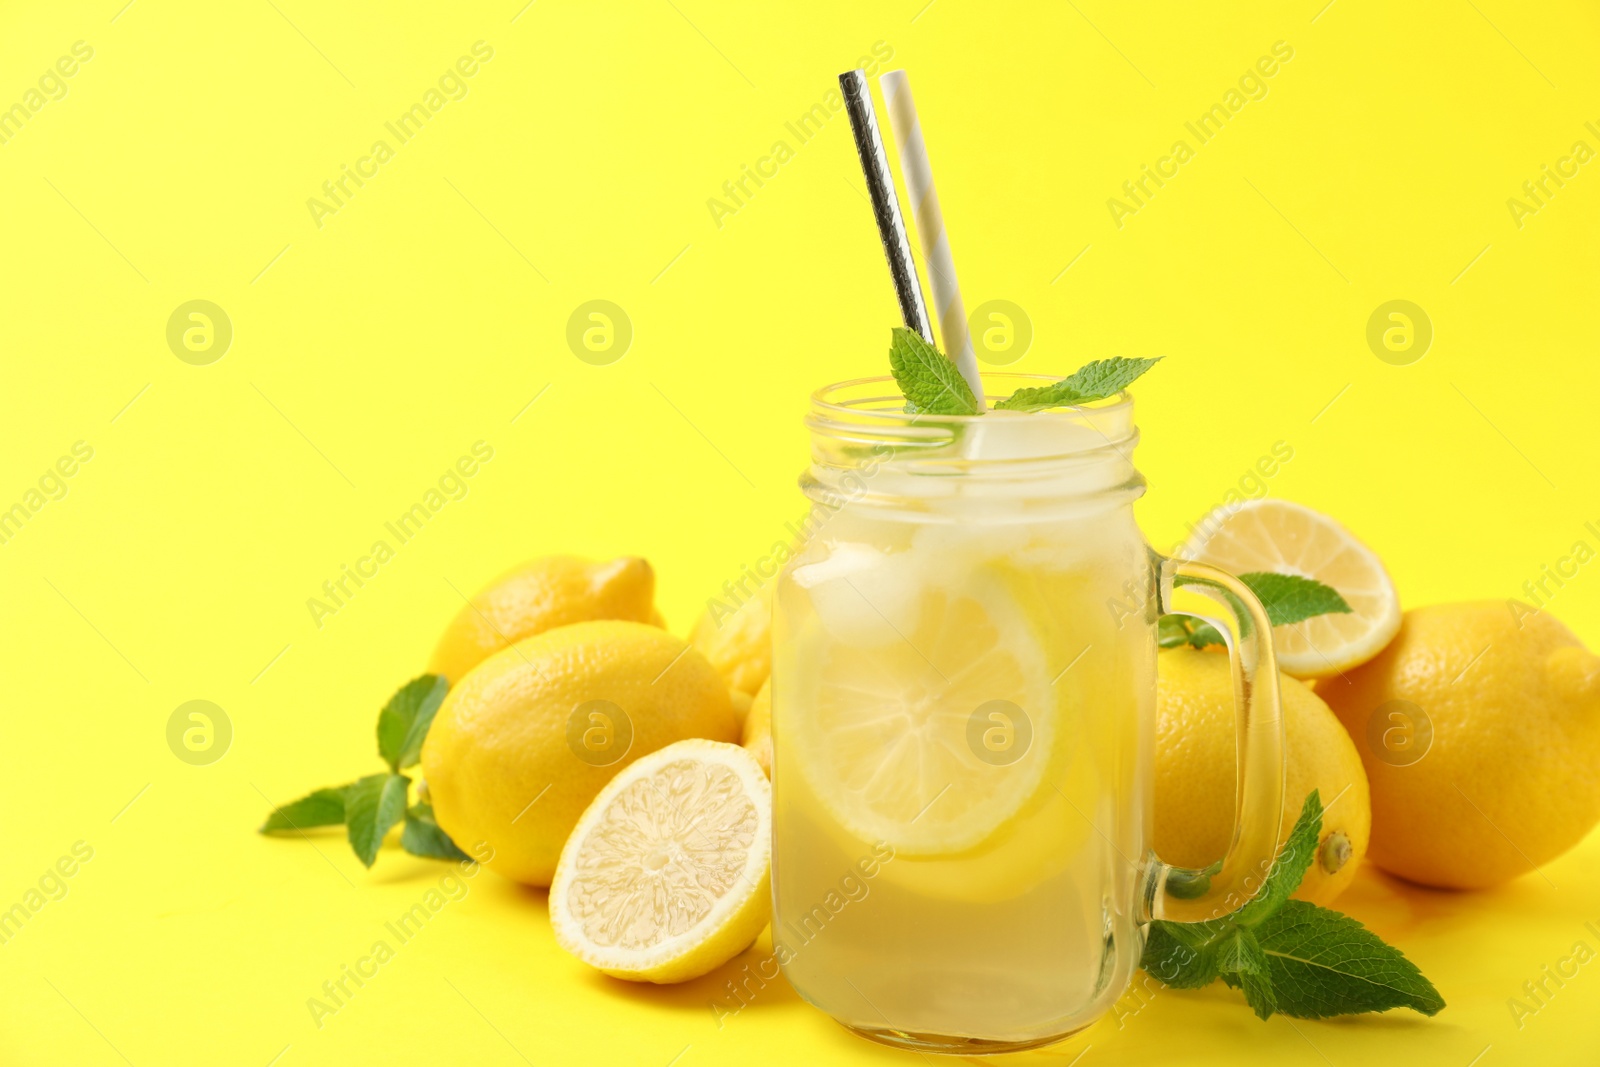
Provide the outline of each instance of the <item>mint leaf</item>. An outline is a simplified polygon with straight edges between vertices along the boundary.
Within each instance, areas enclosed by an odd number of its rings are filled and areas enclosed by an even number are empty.
[[[1253,933],[1247,927],[1236,927],[1218,949],[1218,967],[1225,984],[1244,990],[1247,1001],[1262,1020],[1269,1018],[1276,1009],[1276,1000],[1267,956]]]
[[[1349,916],[1302,901],[1290,901],[1256,928],[1255,933],[1267,957],[1278,1010],[1298,1018],[1317,1018],[1406,1007],[1431,1017],[1446,1006],[1437,990],[1406,957]]]
[[[1307,796],[1300,815],[1256,895],[1239,910],[1221,918],[1188,924],[1158,919],[1149,924],[1141,965],[1150,975],[1175,988],[1199,988],[1221,977],[1228,986],[1242,990],[1253,1011],[1264,1020],[1276,1012],[1307,1019],[1408,1007],[1431,1017],[1446,1005],[1434,987],[1405,956],[1349,917],[1290,897],[1312,861],[1320,834],[1322,810],[1317,790]]]
[[[1179,574],[1174,577],[1173,582],[1174,588],[1192,586],[1213,590],[1216,597],[1228,605],[1239,624],[1241,637],[1248,638],[1252,632],[1250,615],[1243,601],[1226,586],[1213,579],[1196,575]],[[1211,644],[1225,644],[1220,634],[1207,624],[1206,629],[1217,636],[1215,640],[1206,639],[1204,643]],[[1190,628],[1192,633],[1199,630],[1198,624]],[[1202,643],[1194,647],[1205,647]]]
[[[1239,580],[1251,588],[1266,610],[1271,625],[1275,627],[1295,623],[1319,615],[1331,613],[1351,613],[1352,609],[1342,596],[1332,588],[1316,580],[1296,575],[1266,572],[1239,574]]]
[[[1267,572],[1253,572],[1237,576],[1260,599],[1272,627],[1287,625],[1327,613],[1349,613],[1353,610],[1336,590],[1316,580],[1296,575]],[[1158,623],[1158,643],[1161,648],[1180,647],[1186,643],[1195,648],[1226,644],[1223,635],[1210,624],[1193,616],[1181,615],[1165,615]],[[1174,579],[1174,586],[1199,585],[1214,589],[1235,608],[1241,621],[1247,623],[1248,617],[1242,604],[1223,587],[1206,579],[1180,575]]]
[[[1186,646],[1199,648],[1226,643],[1221,633],[1205,620],[1195,616],[1170,614],[1161,616],[1158,623],[1158,644],[1163,649]]]
[[[369,868],[373,865],[385,835],[401,818],[405,810],[409,778],[396,774],[377,774],[360,779],[347,788],[345,795],[346,822],[349,840],[359,859]]]
[[[258,830],[262,834],[297,831],[309,828],[339,825],[345,822],[345,791],[348,787],[318,789],[303,797],[274,809]]]
[[[416,764],[420,756],[420,749],[434,716],[450,685],[441,675],[425,674],[408,682],[393,694],[380,713],[377,729],[379,751],[394,773]]]
[[[979,413],[978,404],[969,386],[953,362],[915,332],[902,326],[892,329],[890,357],[891,372],[908,402],[908,410],[918,413],[941,415],[975,415]]]
[[[1322,812],[1319,791],[1314,789],[1305,800],[1300,814],[1287,839],[1275,858],[1259,891],[1233,915],[1234,921],[1246,927],[1258,925],[1277,912],[1299,886],[1315,855],[1321,831]]]
[[[1189,644],[1188,616],[1169,614],[1160,617],[1158,623],[1158,646],[1163,649],[1179,647]]]
[[[1226,931],[1226,920],[1214,920],[1198,923],[1182,923],[1156,919],[1149,924],[1141,965],[1145,971],[1172,988],[1199,988],[1209,984],[1219,976],[1217,942]]]
[[[1109,359],[1093,361],[1066,378],[1050,386],[1019,389],[1011,396],[993,405],[998,409],[1026,411],[1038,411],[1053,407],[1075,405],[1103,399],[1116,395],[1156,364],[1163,357],[1147,358],[1114,357]]]
[[[418,803],[407,810],[401,840],[402,847],[411,854],[423,857],[452,860],[466,860],[470,859],[436,823],[430,803]]]

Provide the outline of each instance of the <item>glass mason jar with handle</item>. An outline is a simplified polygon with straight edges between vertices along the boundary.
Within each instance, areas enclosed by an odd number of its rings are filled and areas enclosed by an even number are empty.
[[[1254,595],[1234,577],[1202,564],[1162,558],[1146,546],[1131,509],[1145,486],[1131,459],[1138,435],[1128,394],[1084,407],[963,417],[909,414],[891,379],[864,379],[819,390],[811,404],[812,461],[800,484],[814,504],[803,543],[779,577],[774,625],[774,942],[786,978],[804,998],[863,1036],[901,1047],[968,1054],[1037,1048],[1093,1023],[1120,997],[1140,963],[1144,926],[1153,918],[1192,921],[1223,915],[1249,900],[1272,862],[1283,805],[1283,733],[1269,623]],[[1237,822],[1228,854],[1205,871],[1169,867],[1148,851],[1158,617],[1172,611],[1178,586],[1222,617],[1235,669],[1239,732]],[[997,398],[1050,379],[993,373],[984,387]]]

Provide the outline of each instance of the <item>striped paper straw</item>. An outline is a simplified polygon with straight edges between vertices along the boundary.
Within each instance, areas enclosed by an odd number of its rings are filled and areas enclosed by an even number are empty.
[[[946,230],[933,180],[927,152],[905,71],[890,71],[881,76],[880,82],[899,153],[900,165],[924,258],[928,268],[940,335],[946,350],[977,399],[980,411],[987,409],[955,272]]]

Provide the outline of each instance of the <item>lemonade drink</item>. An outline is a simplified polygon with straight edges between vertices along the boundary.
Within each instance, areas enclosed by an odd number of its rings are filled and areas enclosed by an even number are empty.
[[[775,942],[787,979],[804,998],[871,1038],[926,1048],[996,1051],[1045,1043],[1091,1023],[1120,995],[1138,964],[1154,675],[1155,570],[1130,508],[1144,485],[1128,460],[1135,438],[1130,403],[1059,414],[993,413],[954,427],[908,419],[860,384],[812,411],[814,462],[802,484],[817,503],[812,537],[786,568],[778,588],[773,679]]]

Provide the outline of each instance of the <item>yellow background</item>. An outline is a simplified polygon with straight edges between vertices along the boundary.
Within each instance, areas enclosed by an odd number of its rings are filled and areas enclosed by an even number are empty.
[[[805,395],[820,383],[882,371],[894,307],[843,115],[802,146],[786,129],[880,40],[912,76],[968,305],[1006,298],[1027,310],[1036,340],[1016,370],[1061,373],[1108,354],[1170,356],[1139,388],[1147,535],[1167,548],[1280,440],[1295,450],[1269,491],[1336,514],[1386,558],[1406,603],[1513,596],[1600,521],[1592,447],[1600,163],[1590,163],[1519,229],[1505,203],[1600,122],[1593,5],[1472,2],[992,5],[960,0],[752,5],[696,0],[313,4],[300,0],[8,4],[0,18],[0,106],[18,100],[79,39],[95,54],[0,150],[0,504],[10,506],[80,439],[95,454],[0,552],[6,728],[0,790],[0,907],[10,907],[80,839],[95,855],[0,953],[0,1062],[128,1064],[913,1062],[849,1036],[778,984],[719,1029],[708,1005],[737,966],[674,990],[632,987],[591,974],[552,944],[542,896],[482,874],[319,1030],[305,1003],[445,873],[390,846],[368,874],[338,837],[272,841],[252,833],[272,801],[378,769],[372,727],[381,701],[418,668],[461,597],[516,560],[546,552],[643,553],[657,565],[664,613],[681,633],[712,592],[799,518]],[[1066,1063],[1576,1063],[1593,1052],[1600,964],[1590,964],[1519,1029],[1505,1003],[1600,923],[1600,837],[1500,891],[1465,895],[1414,891],[1369,871],[1343,904],[1418,961],[1451,1004],[1442,1015],[1258,1023],[1231,991],[1166,992],[1031,1060]],[[479,439],[495,458],[338,613],[315,625],[305,604]],[[1119,230],[1105,205],[1279,40],[1295,49],[1268,87]],[[480,39],[495,53],[426,127],[319,229],[306,205]],[[1381,363],[1364,341],[1371,311],[1396,297],[1424,307],[1436,331],[1430,352],[1408,367]],[[235,737],[220,763],[189,767],[166,747],[167,717],[191,698],[225,708]],[[193,298],[224,307],[236,335],[220,362],[192,367],[166,347],[167,317]],[[624,359],[593,367],[566,346],[567,317],[592,298],[623,306],[636,332]],[[782,138],[795,155],[719,228],[706,202]],[[1600,568],[1586,568],[1550,606],[1591,643],[1600,642]]]

